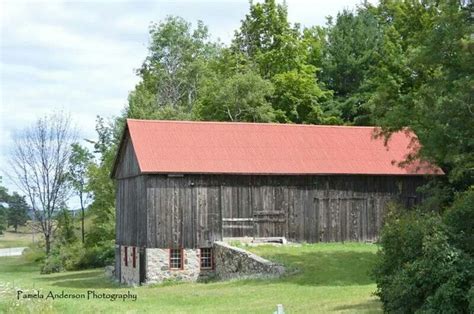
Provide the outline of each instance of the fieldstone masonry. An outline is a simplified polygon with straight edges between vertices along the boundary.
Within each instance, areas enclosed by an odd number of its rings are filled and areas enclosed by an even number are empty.
[[[196,281],[213,275],[213,270],[200,270],[200,262],[199,249],[183,249],[183,260],[184,264],[182,270],[174,269],[169,269],[169,249],[149,248],[146,251],[147,272],[146,279],[147,283],[158,283],[167,280]]]
[[[139,284],[139,253],[138,255],[139,248],[136,248],[136,257],[135,255],[136,260],[135,267],[133,267],[133,257],[132,253],[133,247],[129,246],[127,249],[127,266],[125,266],[125,247],[121,245],[121,278],[120,282],[128,284]]]
[[[283,266],[269,261],[245,250],[231,246],[223,242],[215,242],[213,247],[214,251],[215,269],[216,277],[222,280],[226,280],[236,278],[242,279],[247,278],[269,278],[281,276],[285,271]]]
[[[170,269],[169,265],[170,249],[152,248],[146,248],[146,278],[145,280],[147,284],[158,283],[168,280],[187,281],[198,281],[214,277],[223,280],[238,278],[261,278],[278,277],[284,273],[284,269],[281,265],[273,263],[254,254],[239,248],[233,247],[223,242],[215,242],[213,246],[214,262],[214,270],[205,270],[200,268],[200,249],[183,249],[183,269]],[[135,269],[133,266],[132,247],[128,247],[127,257],[128,265],[125,267],[125,249],[121,245],[121,283],[139,285],[139,248],[136,248],[136,258]]]

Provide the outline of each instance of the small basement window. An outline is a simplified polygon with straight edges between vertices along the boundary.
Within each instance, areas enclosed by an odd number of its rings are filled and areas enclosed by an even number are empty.
[[[200,268],[203,269],[213,269],[213,263],[212,248],[201,248],[200,251]]]
[[[183,269],[183,250],[181,249],[170,249],[170,269]]]

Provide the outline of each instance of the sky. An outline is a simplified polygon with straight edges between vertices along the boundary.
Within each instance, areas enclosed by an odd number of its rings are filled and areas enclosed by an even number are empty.
[[[80,133],[80,138],[95,139],[95,116],[110,117],[119,115],[127,104],[127,96],[138,81],[135,70],[140,67],[147,54],[149,23],[159,21],[168,15],[177,15],[194,24],[201,19],[208,27],[213,38],[228,44],[248,10],[250,3],[246,0],[197,1],[89,0],[76,1],[16,0],[1,0],[0,7],[0,174],[3,178],[3,183],[10,191],[19,190],[1,172],[8,167],[7,159],[12,146],[14,133],[29,126],[41,117],[56,111],[63,111],[70,114]],[[327,16],[334,16],[343,9],[354,9],[362,0],[286,0],[290,23],[298,22],[304,26],[325,25]]]

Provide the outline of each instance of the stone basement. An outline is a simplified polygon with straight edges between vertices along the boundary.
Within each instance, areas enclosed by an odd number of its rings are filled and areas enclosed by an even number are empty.
[[[143,249],[139,252],[139,248],[124,246],[120,247],[121,257],[121,273],[120,282],[135,285],[142,283],[160,283],[167,280],[188,281],[201,281],[213,278],[221,280],[252,278],[272,278],[281,276],[285,271],[283,266],[271,262],[245,250],[231,246],[223,242],[215,242],[211,248],[191,249],[171,249],[149,248]],[[143,266],[142,276],[138,265]]]

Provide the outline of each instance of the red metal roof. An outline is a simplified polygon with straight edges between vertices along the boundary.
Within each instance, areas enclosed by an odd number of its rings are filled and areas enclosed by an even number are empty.
[[[204,122],[140,120],[128,119],[127,124],[140,169],[142,173],[204,173],[227,174],[360,174],[383,175],[410,175],[443,174],[442,170],[427,163],[414,162],[407,167],[401,168],[398,163],[404,161],[413,146],[412,137],[408,132],[400,132],[393,134],[386,147],[382,138],[374,138],[376,127],[331,126],[256,123]]]

